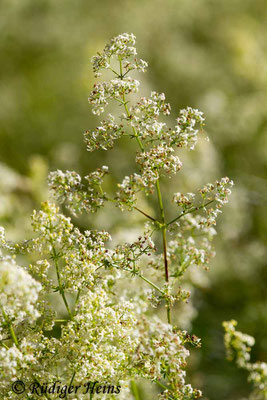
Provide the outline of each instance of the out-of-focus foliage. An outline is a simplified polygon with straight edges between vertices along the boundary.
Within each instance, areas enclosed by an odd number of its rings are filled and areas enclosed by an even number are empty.
[[[258,361],[254,363],[250,363],[250,357],[251,347],[255,345],[255,340],[253,337],[236,330],[237,321],[233,320],[227,322],[223,322],[223,326],[225,330],[225,335],[224,339],[227,352],[227,357],[229,361],[235,360],[238,367],[245,369],[248,373],[248,380],[254,385],[254,390],[250,398],[260,400],[265,400],[267,396],[267,363]]]
[[[225,361],[221,321],[233,318],[239,321],[240,329],[255,337],[256,344],[252,352],[252,362],[267,359],[266,241],[267,211],[267,44],[267,5],[265,0],[165,0],[124,1],[48,0],[3,0],[0,4],[0,47],[2,57],[0,79],[0,157],[1,163],[0,180],[0,223],[23,238],[27,227],[26,220],[33,206],[46,196],[44,183],[45,169],[68,168],[87,173],[103,164],[109,165],[117,181],[131,170],[135,148],[129,149],[123,139],[109,152],[100,151],[93,154],[86,153],[81,133],[97,124],[88,111],[87,98],[93,82],[89,60],[111,37],[125,31],[137,35],[140,56],[148,60],[151,67],[145,78],[147,90],[164,91],[173,108],[173,118],[179,109],[190,105],[206,112],[206,129],[212,142],[201,141],[194,155],[180,155],[187,169],[186,174],[180,173],[175,188],[165,188],[166,196],[173,191],[190,191],[221,174],[229,176],[235,180],[234,198],[219,226],[216,248],[217,254],[207,278],[195,279],[194,302],[189,307],[190,316],[183,318],[188,322],[192,315],[192,331],[202,338],[203,348],[192,357],[192,381],[211,400],[247,398],[252,388],[246,384],[246,374]],[[94,225],[117,232],[129,215],[111,211],[108,219],[101,213],[92,220],[81,221],[81,225]],[[121,230],[117,238],[135,233]],[[184,178],[190,174],[190,182]],[[153,204],[145,204],[152,209]]]

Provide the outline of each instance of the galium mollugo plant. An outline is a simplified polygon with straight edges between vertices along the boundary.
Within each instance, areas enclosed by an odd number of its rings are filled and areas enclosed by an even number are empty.
[[[40,399],[40,394],[31,392],[30,385],[33,381],[41,387],[44,383],[59,381],[79,388],[70,392],[43,392],[43,398],[102,399],[140,399],[136,380],[142,378],[158,386],[160,400],[197,399],[202,393],[186,382],[186,361],[190,353],[187,346],[200,347],[200,339],[180,329],[173,321],[173,311],[178,302],[187,301],[190,293],[182,287],[185,274],[189,268],[206,267],[214,253],[211,242],[216,233],[215,228],[217,218],[228,201],[233,183],[227,176],[201,188],[195,193],[175,192],[171,200],[177,209],[176,214],[169,218],[166,213],[166,205],[162,195],[161,182],[179,172],[183,165],[178,155],[180,147],[193,151],[204,123],[203,113],[189,106],[179,112],[174,126],[169,124],[171,109],[163,93],[152,92],[148,97],[138,97],[140,82],[131,77],[132,73],[145,72],[148,63],[137,58],[134,35],[125,33],[113,38],[105,48],[92,59],[93,69],[96,78],[111,75],[111,79],[96,82],[88,99],[94,114],[101,117],[110,103],[118,106],[119,115],[108,114],[95,129],[85,132],[84,139],[89,153],[99,149],[110,150],[121,137],[132,139],[137,145],[136,170],[119,182],[113,194],[105,191],[105,181],[110,169],[106,166],[100,167],[83,178],[75,171],[54,171],[49,174],[49,185],[54,201],[65,206],[73,216],[83,213],[95,213],[109,202],[123,211],[140,213],[144,220],[144,230],[135,241],[109,245],[112,236],[102,230],[81,230],[52,202],[43,203],[39,211],[34,211],[32,217],[33,237],[19,244],[8,242],[3,227],[0,232],[1,258],[0,298],[1,304],[0,392],[3,399],[16,398],[10,384],[18,379],[25,382],[27,399]],[[158,201],[158,215],[150,215],[148,211],[140,208],[140,199],[145,195]],[[64,318],[60,319],[60,310],[51,303],[51,296],[59,296],[66,311]],[[17,266],[15,259],[18,253],[30,258],[30,262],[25,266]],[[99,391],[84,392],[87,382],[98,382]],[[162,304],[166,309],[166,319],[159,318],[157,310]],[[141,283],[135,291],[128,283],[130,277]],[[162,247],[158,250],[155,245],[156,237],[161,237]],[[10,300],[11,292],[16,296],[16,301]],[[155,313],[151,312],[150,304],[155,308]]]

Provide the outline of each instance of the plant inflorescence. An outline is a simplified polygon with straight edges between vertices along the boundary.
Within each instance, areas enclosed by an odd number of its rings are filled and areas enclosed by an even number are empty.
[[[144,229],[134,241],[119,243],[112,247],[110,234],[102,230],[82,230],[52,202],[43,203],[40,210],[32,213],[33,237],[17,245],[7,241],[3,227],[0,232],[1,257],[0,270],[0,371],[1,375],[0,392],[3,399],[18,398],[11,388],[11,383],[19,378],[26,386],[25,399],[40,398],[29,389],[32,382],[42,385],[57,381],[84,387],[90,382],[108,383],[122,388],[120,393],[101,393],[101,398],[140,399],[136,380],[143,378],[159,388],[159,400],[197,399],[202,393],[186,382],[186,361],[189,355],[188,346],[200,347],[200,339],[178,328],[173,317],[176,304],[187,300],[191,293],[182,287],[184,277],[190,268],[206,267],[214,252],[211,242],[216,233],[215,228],[217,218],[228,201],[233,183],[227,176],[201,188],[195,193],[175,192],[170,200],[178,210],[170,219],[167,215],[161,185],[161,181],[178,173],[183,165],[177,154],[180,148],[193,150],[204,123],[203,113],[190,107],[179,111],[175,125],[169,124],[171,109],[163,94],[152,91],[149,97],[138,97],[140,82],[132,77],[130,73],[145,72],[148,63],[137,58],[134,35],[123,34],[112,39],[102,52],[93,57],[93,70],[96,78],[101,78],[94,86],[89,98],[93,113],[100,117],[112,102],[119,107],[116,115],[108,114],[95,129],[85,132],[84,139],[89,153],[98,149],[110,150],[116,141],[124,137],[135,142],[138,149],[136,153],[136,170],[119,182],[113,194],[106,191],[105,180],[109,173],[108,166],[102,166],[83,178],[75,171],[54,171],[49,174],[49,187],[54,200],[75,216],[84,213],[95,213],[109,202],[123,211],[140,213],[144,222]],[[139,204],[143,195],[158,201],[158,213],[154,216]],[[84,399],[100,398],[98,393],[67,393],[65,398]],[[19,266],[16,258],[18,254],[31,259],[27,266]],[[165,318],[160,317],[158,311],[163,305],[166,309]],[[46,392],[42,398],[53,399],[56,394]],[[133,291],[129,279],[141,284]],[[159,236],[162,241],[158,251],[155,244]],[[102,73],[112,75],[111,79],[103,80]],[[62,298],[60,303],[53,301],[56,295]]]

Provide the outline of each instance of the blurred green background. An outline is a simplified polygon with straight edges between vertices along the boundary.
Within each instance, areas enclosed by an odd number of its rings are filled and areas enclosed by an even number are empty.
[[[252,352],[253,360],[267,360],[266,240],[267,235],[267,0],[123,0],[93,1],[79,0],[1,0],[0,5],[0,38],[1,60],[0,87],[0,223],[8,228],[11,236],[21,239],[28,228],[31,209],[47,198],[46,175],[50,169],[74,169],[84,174],[103,164],[110,165],[115,180],[119,180],[131,170],[128,145],[122,141],[110,152],[87,153],[83,141],[82,132],[96,125],[97,119],[91,114],[87,98],[94,82],[89,59],[114,36],[126,32],[136,34],[138,55],[149,62],[148,72],[142,77],[145,91],[163,91],[171,104],[174,118],[180,109],[189,105],[204,111],[206,118],[206,130],[211,142],[202,141],[194,154],[183,155],[184,170],[173,187],[165,187],[166,199],[169,192],[191,189],[228,174],[235,182],[233,197],[219,221],[216,242],[217,257],[213,260],[206,284],[196,284],[193,297],[194,309],[190,330],[202,338],[203,348],[192,355],[190,379],[211,400],[234,400],[248,397],[251,387],[246,382],[246,374],[225,361],[221,321],[233,318],[239,321],[239,329],[256,337],[256,345]],[[110,224],[112,229],[119,222],[114,218]],[[94,217],[97,227],[104,219]],[[142,400],[149,398],[144,392]]]

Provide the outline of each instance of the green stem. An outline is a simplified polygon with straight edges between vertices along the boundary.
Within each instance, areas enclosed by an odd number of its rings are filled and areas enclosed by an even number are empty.
[[[150,285],[155,289],[161,293],[161,294],[165,295],[164,291],[162,290],[155,284],[147,278],[144,276],[140,274],[141,275],[136,275],[138,276],[143,280]]]
[[[170,389],[159,381],[155,381],[155,384],[156,382],[158,386],[165,390],[169,390],[167,391],[172,390]],[[174,400],[176,399],[172,396],[167,398],[170,400]]]
[[[136,400],[140,400],[139,391],[135,381],[133,379],[131,382],[131,391],[135,399]]]
[[[17,338],[11,323],[6,313],[5,312],[4,308],[1,306],[0,306],[5,320],[7,325],[8,325],[9,330],[13,341],[15,343],[16,347],[19,347],[18,339]]]
[[[59,271],[58,256],[54,247],[52,247],[53,254],[53,258],[55,263],[57,276],[58,284],[60,293],[62,297],[68,313],[70,317],[71,320],[73,317],[68,304],[67,300],[65,296],[64,290],[61,283],[60,273]]]
[[[80,296],[81,290],[82,289],[78,289],[77,294],[74,305],[74,308],[78,302]]]
[[[168,221],[167,226],[171,225],[172,224],[181,218],[185,215],[195,211],[197,211],[207,206],[215,201],[214,199],[208,202],[197,207],[193,207],[188,210],[187,212],[183,212],[180,214],[175,218],[169,222]]]
[[[159,221],[158,221],[154,218],[142,210],[135,206],[133,206],[134,209],[145,216],[149,219],[156,223],[159,223]],[[115,199],[110,198],[106,196],[105,195],[105,200],[110,201],[114,203],[118,203],[117,202]],[[102,193],[100,194],[104,194],[103,193],[102,187],[101,189]]]
[[[5,343],[1,342],[1,345],[4,347],[8,350],[9,348]]]
[[[166,227],[165,216],[162,198],[159,181],[159,178],[156,183],[156,187],[157,191],[159,205],[161,214],[162,224],[161,230],[162,232],[163,250],[164,258],[165,278],[165,282],[168,283],[169,281],[168,261],[167,254],[167,239],[166,234],[167,230]],[[168,302],[167,303],[167,319],[169,324],[171,324],[170,306]]]
[[[18,341],[12,326],[11,323],[9,327],[12,338],[16,346],[18,347]]]
[[[155,289],[161,293],[163,295],[165,295],[164,291],[161,289],[155,284],[146,277],[140,273],[138,273],[135,275],[139,277],[143,280],[150,285]],[[123,270],[130,272],[132,272],[133,271],[129,268],[125,268],[124,266]],[[118,269],[120,269],[120,267],[118,265],[114,264],[111,266]]]
[[[165,390],[169,390],[170,389],[159,381],[158,380],[154,382],[157,383],[158,386]]]
[[[152,221],[157,223],[158,221],[154,218],[149,215],[145,212],[141,210],[135,206],[133,208],[145,216],[149,219],[152,220]]]
[[[167,251],[166,227],[165,217],[162,199],[159,182],[159,178],[156,183],[159,204],[161,213],[162,225],[161,229],[162,229],[163,250],[164,254],[165,278],[165,282],[169,282]],[[144,147],[138,135],[134,126],[132,126],[132,129],[135,137],[142,152],[144,152]],[[122,96],[125,110],[128,117],[130,117],[130,115],[126,101],[124,91]],[[169,324],[171,324],[170,307],[169,303],[167,301],[167,319]],[[122,65],[121,59],[119,60],[120,64],[120,74],[121,80],[123,76]]]
[[[135,137],[138,143],[141,150],[142,151],[144,151],[144,147],[136,131],[135,127],[132,126],[132,129]],[[125,93],[123,91],[122,99],[123,97],[123,102],[126,113],[129,118],[130,116],[130,115],[126,101],[125,97]],[[120,61],[120,78],[123,79],[122,63],[120,58],[119,63]]]
[[[158,199],[161,215],[162,223],[165,224],[165,215],[163,205],[162,197],[160,188],[159,179],[156,182],[156,187],[157,191]]]

